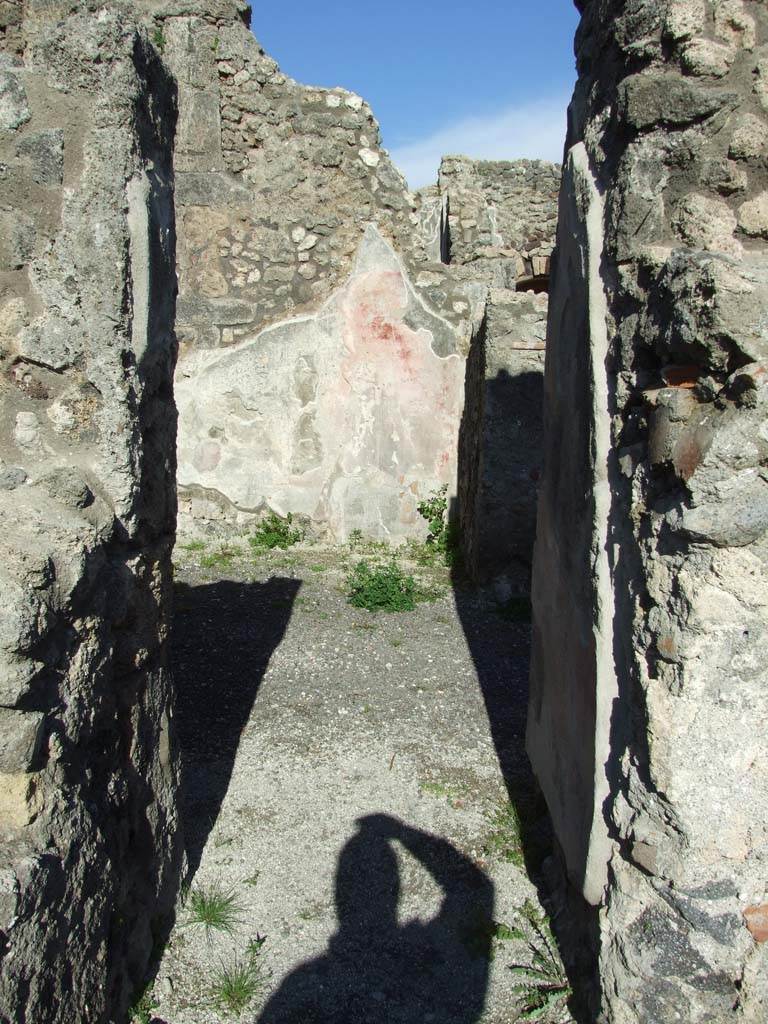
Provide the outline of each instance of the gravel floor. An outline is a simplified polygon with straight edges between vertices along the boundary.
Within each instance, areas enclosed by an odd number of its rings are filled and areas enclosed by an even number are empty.
[[[423,570],[443,596],[408,613],[387,614],[354,609],[345,602],[344,576],[356,553],[315,547],[237,558],[228,566],[203,568],[209,554],[178,546],[174,653],[182,763],[183,808],[192,893],[232,892],[236,909],[230,932],[206,929],[196,921],[187,895],[154,981],[154,1021],[169,1024],[210,1024],[239,1017],[212,994],[224,971],[243,966],[254,990],[239,1019],[266,1024],[422,1022],[502,1024],[519,1016],[509,965],[526,958],[524,945],[505,937],[497,923],[514,923],[516,908],[537,893],[522,864],[526,853],[509,823],[509,792],[521,808],[532,791],[523,749],[529,626],[505,621],[492,599],[451,585],[445,570]],[[249,956],[249,943],[267,936],[257,956]]]

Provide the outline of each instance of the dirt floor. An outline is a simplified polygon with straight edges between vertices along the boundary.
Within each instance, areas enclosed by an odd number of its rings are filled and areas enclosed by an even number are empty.
[[[174,652],[189,885],[152,989],[135,1020],[185,1024],[208,1024],[234,1019],[270,1024],[497,1023],[516,1021],[525,1005],[512,964],[532,964],[533,949],[514,934],[526,899],[538,906],[536,887],[526,873],[546,854],[546,831],[523,751],[529,628],[519,611],[451,581],[446,568],[405,565],[434,598],[405,613],[371,613],[348,605],[344,578],[360,557],[384,557],[355,547],[334,550],[302,546],[254,555],[245,544],[235,553],[181,543],[177,548]],[[220,917],[218,928],[200,923],[205,910]],[[523,930],[539,950],[543,941],[527,924]],[[556,984],[556,971],[538,989]]]

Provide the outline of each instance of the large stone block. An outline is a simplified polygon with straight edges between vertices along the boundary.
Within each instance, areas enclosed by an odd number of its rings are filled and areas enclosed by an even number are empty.
[[[11,709],[0,707],[0,772],[5,773],[27,772],[33,768],[39,752],[43,736],[45,718],[41,713],[16,711]]]

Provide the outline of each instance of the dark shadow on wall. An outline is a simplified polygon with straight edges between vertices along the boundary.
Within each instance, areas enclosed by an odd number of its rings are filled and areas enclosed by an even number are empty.
[[[512,374],[502,367],[489,377],[486,361],[486,326],[484,322],[474,341],[467,361],[464,410],[460,427],[458,451],[458,508],[452,519],[459,525],[467,574],[478,584],[505,576],[511,595],[522,596],[529,594],[533,546],[535,537],[537,489],[540,472],[542,447],[543,372],[528,369]],[[526,353],[511,353],[523,359]]]
[[[412,827],[386,814],[374,814],[358,820],[358,831],[346,844],[339,857],[335,885],[338,926],[325,954],[301,965],[289,975],[267,1003],[258,1024],[423,1024],[476,1024],[485,1007],[494,905],[494,886],[486,874],[447,841]],[[400,844],[429,874],[443,892],[438,913],[428,921],[413,920],[402,924],[397,920],[401,882],[394,844]]]
[[[177,730],[180,753],[180,802],[188,862],[188,883],[194,877],[208,836],[215,823],[228,788],[242,731],[249,719],[269,660],[284,636],[301,582],[295,579],[272,578],[264,583],[249,583],[227,580],[195,586],[177,583],[172,651],[176,694]]]

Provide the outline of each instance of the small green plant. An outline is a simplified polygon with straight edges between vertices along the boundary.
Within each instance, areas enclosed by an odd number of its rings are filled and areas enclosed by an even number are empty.
[[[293,516],[289,512],[284,519],[274,512],[269,512],[267,516],[257,525],[253,535],[249,539],[250,545],[255,549],[266,549],[271,550],[277,548],[285,549],[303,540],[303,532],[297,528],[292,528]]]
[[[405,575],[396,562],[392,561],[382,566],[374,567],[365,561],[359,561],[347,579],[347,600],[350,605],[372,611],[381,610],[391,612],[411,611],[415,608],[417,596],[417,588],[412,576]]]
[[[438,544],[447,529],[445,520],[447,509],[447,485],[443,485],[436,491],[431,492],[428,498],[418,504],[417,509],[420,515],[426,520],[429,530],[427,544]]]
[[[248,878],[244,879],[245,884],[255,887],[258,883],[260,876],[261,872],[257,869]]]
[[[553,1023],[571,1020],[567,1005],[572,991],[549,924],[544,914],[539,911],[530,900],[526,900],[516,915],[520,926],[509,929],[510,937],[527,943],[528,963],[512,964],[509,969],[520,980],[513,987],[521,1006],[520,1021],[545,1020]]]
[[[188,894],[189,923],[203,926],[209,940],[213,931],[221,931],[231,935],[242,918],[242,907],[234,890],[224,888],[217,882],[207,888],[195,887]]]
[[[349,535],[349,543],[351,547],[355,547],[361,544],[363,540],[363,534],[361,529],[357,528],[351,531]]]
[[[519,867],[524,866],[524,860],[522,838],[522,824],[517,807],[511,802],[502,802],[495,810],[490,818],[491,830],[483,846],[483,851],[486,856],[493,856]]]
[[[221,964],[211,987],[211,993],[215,1006],[223,1012],[240,1015],[264,987],[268,978],[259,959],[259,954],[263,939],[256,950],[252,949],[253,943],[249,943],[248,950],[244,958],[238,958],[230,965]]]
[[[154,1009],[157,1005],[157,1001],[152,994],[152,985],[150,984],[145,989],[129,1011],[129,1018],[130,1024],[151,1024]]]
[[[417,509],[419,513],[426,521],[429,529],[429,533],[426,542],[426,548],[434,551],[447,566],[458,566],[460,554],[460,546],[458,532],[455,526],[447,522],[447,485],[443,485],[438,490],[431,492],[427,498],[418,504]],[[421,555],[422,564],[429,564],[426,555]]]
[[[164,52],[166,41],[162,27],[155,28],[153,35],[153,42],[158,51],[162,54]]]
[[[317,573],[321,573],[327,571],[328,567],[327,565],[322,564],[314,564],[310,566],[310,571]]]
[[[448,800],[450,802],[460,799],[467,791],[461,787],[452,784],[438,781],[425,781],[420,784],[420,788],[422,792],[435,798]]]
[[[257,934],[256,938],[251,938],[247,944],[246,951],[247,956],[251,959],[255,959],[260,953],[266,941],[266,936],[262,936]]]

